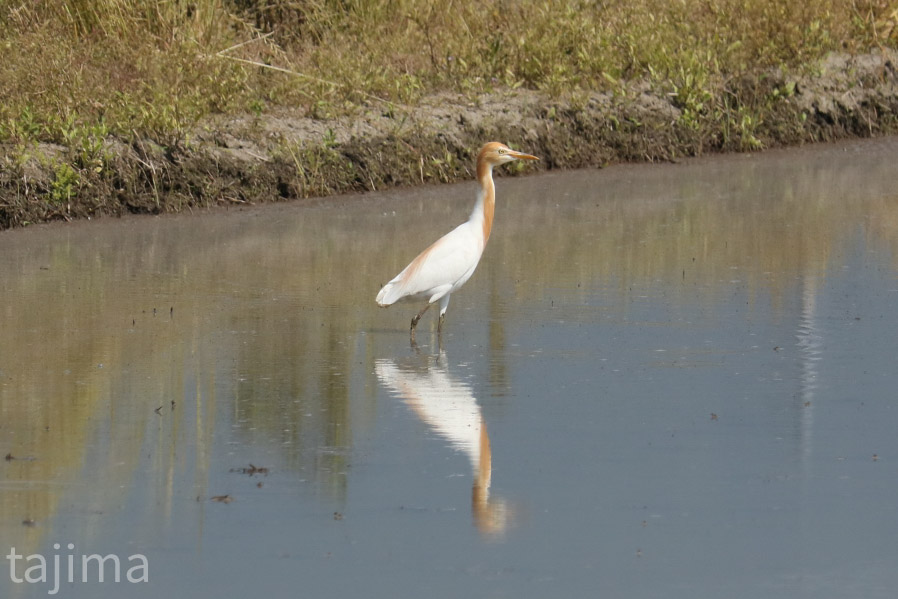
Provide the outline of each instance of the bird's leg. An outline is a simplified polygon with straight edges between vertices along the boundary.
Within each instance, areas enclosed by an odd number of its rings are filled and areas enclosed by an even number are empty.
[[[428,303],[413,317],[411,321],[410,332],[410,338],[412,343],[415,344],[415,335],[416,327],[421,318],[431,305]]]
[[[450,294],[446,294],[440,301],[440,313],[438,323],[438,335],[441,335],[442,327],[445,319],[445,315],[449,304]]]
[[[417,325],[421,318],[429,308],[431,304],[427,304],[411,319],[411,330],[414,331]]]
[[[437,340],[439,352],[443,350],[442,345],[443,340],[442,335],[442,331],[441,333],[443,323],[445,319],[445,314],[440,314],[438,321],[438,327],[437,334],[438,332]]]

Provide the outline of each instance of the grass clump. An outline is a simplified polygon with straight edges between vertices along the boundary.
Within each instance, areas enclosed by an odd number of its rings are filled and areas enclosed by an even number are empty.
[[[879,45],[895,45],[898,4],[890,0],[824,0],[807,4],[780,0],[532,0],[472,3],[453,0],[148,0],[3,0],[0,4],[0,80],[0,141],[40,140],[66,144],[67,131],[100,123],[111,133],[149,135],[181,142],[197,120],[214,113],[261,112],[275,105],[298,106],[310,115],[341,114],[378,99],[388,103],[414,104],[421,96],[443,90],[478,93],[498,88],[526,87],[557,95],[580,90],[614,89],[621,80],[647,79],[672,96],[688,121],[715,110],[731,111],[723,92],[728,82],[769,67],[800,68],[832,50],[864,51]],[[738,116],[749,126],[750,114]]]
[[[117,134],[138,133],[175,137],[182,135],[199,118],[211,112],[232,110],[247,77],[243,67],[210,57],[208,50],[233,38],[229,14],[219,0],[201,0],[193,3],[126,0],[39,0],[32,2],[10,0],[0,3],[0,59],[0,77],[5,83],[0,94],[0,138],[13,141],[36,140],[66,144],[73,129],[102,126]]]

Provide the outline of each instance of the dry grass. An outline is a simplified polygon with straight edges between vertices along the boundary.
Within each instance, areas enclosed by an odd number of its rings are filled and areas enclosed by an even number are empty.
[[[374,100],[412,105],[423,95],[446,89],[468,93],[521,86],[558,94],[616,87],[621,80],[646,80],[675,97],[687,120],[721,111],[728,82],[773,67],[799,69],[831,50],[863,51],[878,45],[896,45],[898,6],[893,0],[821,0],[812,4],[778,0],[537,0],[468,2],[449,0],[0,0],[0,141],[49,141],[70,145],[107,132],[178,140],[208,113],[260,112],[279,105],[299,106],[311,115],[340,114]]]

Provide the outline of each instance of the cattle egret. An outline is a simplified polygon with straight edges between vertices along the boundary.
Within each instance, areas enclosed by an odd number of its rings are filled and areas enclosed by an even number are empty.
[[[424,300],[427,304],[411,319],[410,336],[414,343],[416,325],[432,303],[441,302],[437,333],[441,332],[451,294],[462,286],[472,275],[480,259],[490,235],[495,209],[495,188],[492,176],[493,167],[516,160],[539,160],[535,156],[515,151],[498,142],[491,142],[484,145],[478,153],[476,164],[476,175],[480,186],[475,205],[468,220],[442,237],[422,252],[404,269],[381,289],[375,301],[384,308],[400,300],[419,301]]]

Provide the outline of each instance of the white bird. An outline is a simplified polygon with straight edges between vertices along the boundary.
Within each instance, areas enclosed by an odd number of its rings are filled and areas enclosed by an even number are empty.
[[[491,142],[484,145],[478,153],[476,164],[476,175],[480,186],[474,208],[466,221],[442,237],[422,252],[404,269],[381,289],[375,301],[384,308],[400,300],[426,301],[425,305],[411,320],[410,337],[414,341],[416,325],[432,303],[441,302],[437,333],[441,332],[451,294],[462,286],[472,275],[481,257],[491,232],[495,207],[495,188],[492,176],[492,167],[516,160],[539,160],[534,156],[516,151],[499,142]]]

